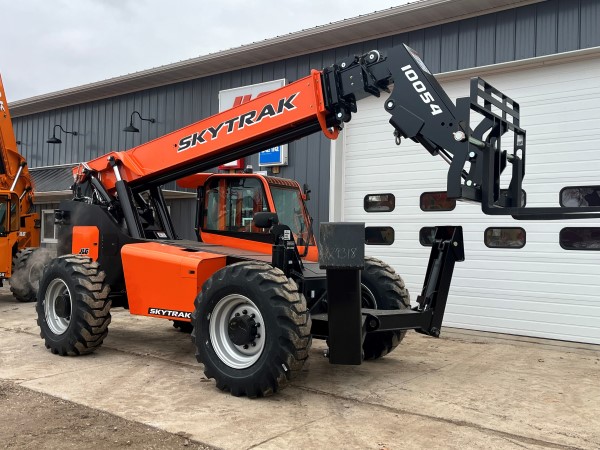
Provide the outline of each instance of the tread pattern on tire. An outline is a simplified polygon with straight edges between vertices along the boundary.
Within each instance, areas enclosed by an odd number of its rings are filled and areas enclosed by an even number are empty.
[[[37,304],[38,324],[42,330],[40,335],[45,341],[45,345],[52,353],[67,356],[81,355],[91,353],[101,346],[108,333],[108,326],[111,321],[111,302],[108,298],[110,287],[104,283],[105,277],[105,272],[101,270],[99,264],[88,257],[76,255],[65,255],[52,260],[46,271],[49,272],[53,269],[57,268],[70,278],[75,286],[75,292],[71,292],[72,302],[71,322],[60,342],[45,334],[49,332],[45,323],[45,314],[41,291]],[[79,309],[76,315],[74,309]]]
[[[14,284],[9,280],[11,292],[17,301],[21,302],[35,302],[37,297],[37,292],[34,291],[29,284],[28,280],[18,280],[18,284]],[[18,251],[13,258],[12,262],[13,268],[13,274],[12,276],[16,282],[18,277],[17,272],[25,268],[30,257],[38,248],[25,248],[25,249]]]
[[[410,308],[410,296],[408,291],[402,278],[395,272],[393,268],[384,262],[374,257],[365,256],[365,267],[364,271],[377,282],[379,289],[385,293],[386,298],[392,302],[395,308],[384,308],[387,309],[405,309]],[[384,332],[368,335],[363,346],[365,360],[374,360],[382,357],[394,350],[401,342],[406,334],[406,330],[402,331],[394,331]]]
[[[277,318],[281,331],[281,335],[278,341],[279,348],[276,354],[269,355],[267,363],[268,367],[264,374],[251,382],[240,384],[228,383],[220,377],[219,372],[204,361],[196,345],[196,359],[205,366],[204,372],[207,378],[215,378],[218,389],[229,392],[235,396],[262,397],[271,395],[285,387],[294,376],[301,370],[309,355],[309,351],[312,341],[311,331],[312,321],[306,306],[306,301],[293,280],[287,278],[282,271],[268,264],[259,262],[243,262],[230,265],[219,271],[206,281],[200,294],[196,299],[192,322],[196,325],[203,298],[227,282],[256,283],[262,292],[269,296],[269,306]],[[191,338],[195,344],[198,337],[198,331],[195,325]]]

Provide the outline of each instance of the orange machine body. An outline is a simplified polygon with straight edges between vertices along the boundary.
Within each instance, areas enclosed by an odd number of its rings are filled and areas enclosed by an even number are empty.
[[[114,193],[116,177],[108,159],[112,157],[117,161],[121,161],[120,169],[122,178],[132,184],[140,184],[155,180],[163,175],[173,174],[200,161],[208,161],[220,159],[230,149],[243,147],[306,123],[317,121],[324,133],[331,138],[336,138],[339,131],[329,129],[326,124],[327,111],[325,107],[321,83],[321,71],[312,71],[311,75],[262,96],[141,145],[123,152],[113,152],[74,168],[73,172],[76,179],[80,181],[85,179],[84,169],[92,170],[96,174],[108,192]]]
[[[39,217],[37,213],[30,213],[33,203],[33,185],[24,156],[19,154],[12,124],[4,87],[0,76],[0,197],[10,199],[10,211],[3,211],[0,221],[5,221],[6,215],[10,214],[10,221],[17,221],[16,229],[11,223],[10,230],[3,225],[0,231],[0,280],[12,276],[12,261],[16,252],[27,247],[40,247],[40,230]]]
[[[72,254],[84,255],[89,257],[95,261],[98,259],[98,253],[100,241],[99,229],[95,226],[73,226],[72,243]]]
[[[165,318],[175,320],[190,321],[194,306],[194,299],[200,291],[204,282],[218,270],[226,266],[226,256],[205,251],[201,251],[157,242],[147,242],[124,245],[121,251],[129,307],[131,314]]]

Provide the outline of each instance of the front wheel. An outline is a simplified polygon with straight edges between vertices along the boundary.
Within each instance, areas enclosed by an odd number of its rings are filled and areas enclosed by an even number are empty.
[[[108,298],[110,288],[105,282],[105,273],[100,270],[99,264],[86,257],[75,255],[66,255],[52,260],[46,269],[41,281],[36,308],[41,337],[44,339],[46,347],[53,353],[63,355],[78,355],[90,353],[100,347],[108,332],[108,328],[111,318],[110,312],[111,302]]]
[[[297,285],[286,277],[282,271],[267,264],[258,262],[242,262],[222,268],[207,280],[195,302],[195,310],[192,316],[193,329],[192,338],[196,346],[196,356],[198,361],[204,364],[205,375],[209,378],[214,378],[219,389],[229,391],[235,396],[263,397],[281,390],[294,375],[302,369],[311,344],[311,321],[304,296],[298,292]]]

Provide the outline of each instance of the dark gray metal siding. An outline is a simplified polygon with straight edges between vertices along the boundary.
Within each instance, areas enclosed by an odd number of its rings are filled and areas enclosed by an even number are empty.
[[[363,53],[374,48],[382,50],[406,42],[421,54],[426,64],[436,73],[592,47],[600,45],[600,0],[550,0],[544,2],[418,30],[330,50],[135,93],[15,119],[16,137],[23,142],[19,148],[32,167],[71,163],[94,158],[112,150],[125,150],[218,112],[218,91],[225,89],[282,78],[290,82],[309,74],[310,68],[321,68],[349,55]],[[313,199],[309,205],[316,222],[327,220],[328,215],[329,171],[329,141],[321,135],[315,135],[289,144],[289,166],[282,169],[281,176],[294,179],[310,185],[313,191]],[[154,117],[158,122],[154,124],[142,123],[139,134],[124,133],[120,130],[128,124],[129,114],[136,109],[146,117]],[[63,144],[54,146],[45,143],[54,124],[61,124],[69,130],[76,130],[80,136],[62,135]],[[249,162],[258,170],[257,157],[251,157]]]

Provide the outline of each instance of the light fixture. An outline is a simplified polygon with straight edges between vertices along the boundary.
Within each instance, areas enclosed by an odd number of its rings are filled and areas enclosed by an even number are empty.
[[[59,128],[63,133],[70,134],[74,136],[78,136],[76,131],[67,131],[63,129],[61,125],[55,125],[53,129],[53,136],[46,141],[47,143],[52,144],[58,144],[62,143],[61,139],[57,138],[55,132],[56,134],[56,128]]]
[[[134,114],[137,114],[139,118],[143,121],[148,121],[152,123],[156,123],[154,118],[147,119],[142,117],[138,111],[136,110],[137,111],[133,111],[130,117],[130,124],[122,130],[125,132],[139,132],[139,129],[134,126],[133,123],[133,118]]]

